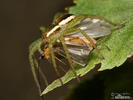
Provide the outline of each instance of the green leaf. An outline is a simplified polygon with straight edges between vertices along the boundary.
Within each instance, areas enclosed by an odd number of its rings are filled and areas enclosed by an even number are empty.
[[[92,15],[101,16],[113,22],[118,23],[122,23],[126,20],[128,20],[128,21],[123,28],[120,29],[115,31],[109,35],[100,39],[98,42],[99,42],[102,44],[104,43],[106,45],[111,49],[110,51],[102,45],[100,45],[99,44],[98,48],[101,52],[105,58],[104,60],[101,59],[95,50],[93,50],[93,51],[89,56],[90,59],[86,67],[76,66],[75,66],[77,74],[81,76],[85,75],[87,73],[92,69],[98,64],[101,63],[101,67],[99,70],[101,71],[107,69],[111,69],[117,66],[117,67],[121,65],[125,62],[128,57],[132,56],[133,52],[133,21],[132,19],[128,19],[132,16],[133,16],[133,1],[131,0],[75,0],[76,6],[74,6],[69,9],[69,13],[77,15],[85,14]],[[59,80],[55,80],[42,92],[42,96],[43,95],[51,91],[56,88],[61,86]],[[62,78],[62,80],[64,84],[75,78],[70,69]]]

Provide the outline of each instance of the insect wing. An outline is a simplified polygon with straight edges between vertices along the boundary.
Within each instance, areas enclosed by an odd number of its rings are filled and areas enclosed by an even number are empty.
[[[82,66],[85,66],[87,64],[88,60],[88,56],[92,49],[94,48],[90,47],[90,48],[86,46],[82,45],[75,44],[71,45],[73,44],[67,44],[67,48],[71,58],[73,62],[78,64]],[[56,47],[56,51],[58,51],[58,55],[59,54],[64,57],[65,57],[65,53],[62,47]]]
[[[79,28],[88,34],[88,36],[89,36],[96,39],[97,38],[105,36],[110,34],[111,33],[111,29],[109,23],[103,20],[97,19],[85,18],[87,19],[85,19],[75,26],[75,28]],[[73,37],[83,37],[83,35],[79,32],[73,32],[68,35],[71,35]]]
[[[67,45],[69,53],[71,56],[72,60],[76,63],[82,65],[80,66],[85,66],[87,64],[88,60],[88,56],[92,49],[91,47],[89,48],[86,46],[73,46]]]

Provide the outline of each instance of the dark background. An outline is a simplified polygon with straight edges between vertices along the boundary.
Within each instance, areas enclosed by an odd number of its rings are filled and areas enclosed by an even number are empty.
[[[30,68],[30,67],[28,59],[28,46],[35,40],[41,37],[41,35],[39,31],[39,27],[42,26],[47,26],[51,23],[54,16],[57,12],[64,11],[64,8],[69,6],[72,5],[72,0],[0,0],[0,100],[41,100],[38,94],[38,91],[35,85]],[[63,95],[67,92],[65,88],[65,90],[62,89],[66,87],[65,86],[61,88],[60,88],[55,91],[51,92],[47,95],[46,96],[47,100],[54,100]],[[49,63],[45,62],[47,63],[43,65],[48,68],[45,71],[48,76],[49,79],[52,78],[52,75],[56,76],[55,75],[54,71],[50,72],[51,70],[49,66]]]
[[[59,12],[63,12],[65,7],[67,7],[73,5],[72,0],[0,0],[0,100],[41,100],[38,93],[31,71],[28,58],[28,48],[31,43],[35,40],[41,37],[41,35],[39,31],[39,27],[42,26],[47,26],[52,23],[52,20],[55,14]],[[97,79],[97,77],[91,80],[93,81],[86,81],[85,83],[81,83],[78,88],[72,91],[71,92],[68,88],[73,87],[69,85],[71,84],[67,84],[53,91],[52,91],[46,95],[46,100],[60,100],[58,99],[69,94],[71,94],[69,99],[68,95],[69,100],[81,100],[86,97],[89,99],[93,99],[94,100],[94,97],[99,97],[95,100],[104,100],[103,98],[109,98],[105,100],[110,100],[109,99],[112,92],[118,93],[124,93],[126,92],[132,94],[129,96],[133,97],[133,85],[132,87],[133,82],[132,78],[133,76],[132,72],[133,68],[133,58],[127,60],[125,64],[124,64],[119,68],[115,68],[112,70],[107,70],[99,73]],[[55,79],[57,78],[53,69],[50,63],[45,60],[44,59],[41,63],[45,73],[48,77],[49,82],[51,82]],[[96,69],[92,70],[89,74],[84,77],[88,78],[95,75],[94,71]]]

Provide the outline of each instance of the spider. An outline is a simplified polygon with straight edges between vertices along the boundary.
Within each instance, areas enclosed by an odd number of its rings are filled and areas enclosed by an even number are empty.
[[[38,63],[34,55],[37,51],[47,59],[51,59],[52,63],[53,63],[53,67],[56,73],[61,84],[62,86],[63,84],[63,83],[60,77],[60,75],[57,69],[57,67],[55,59],[57,59],[57,57],[55,54],[55,53],[64,57],[67,59],[71,69],[73,73],[79,82],[79,77],[76,72],[73,66],[73,63],[76,63],[82,65],[80,66],[84,66],[86,65],[88,61],[87,59],[90,52],[94,49],[95,49],[102,59],[104,59],[103,55],[101,53],[97,48],[96,44],[96,39],[111,34],[112,29],[111,31],[110,25],[122,27],[124,25],[122,24],[116,24],[102,17],[91,15],[81,15],[77,16],[69,14],[64,14],[54,20],[53,24],[48,28],[43,30],[42,33],[42,38],[39,39],[35,41],[30,45],[29,50],[29,58],[32,72],[36,83],[40,93],[41,93],[41,91],[38,79],[36,73],[36,69],[38,69]],[[41,69],[39,70],[44,79],[46,84],[48,85],[48,83],[45,76],[41,70]],[[44,49],[42,50],[41,48],[43,45]]]

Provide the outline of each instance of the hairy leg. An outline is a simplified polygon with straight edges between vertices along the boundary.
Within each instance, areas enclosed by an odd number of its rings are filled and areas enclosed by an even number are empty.
[[[58,72],[55,60],[55,57],[53,48],[53,44],[51,43],[50,42],[49,46],[51,57],[51,58],[53,65],[55,71],[57,75],[59,80],[61,83],[62,86],[63,84],[63,83],[60,77],[60,73]]]
[[[37,77],[35,68],[34,59],[32,55],[29,55],[29,59],[31,67],[31,72],[32,70],[33,77],[37,86],[39,92],[39,96],[41,94],[41,90],[38,78]]]
[[[99,55],[104,59],[104,57],[103,56],[97,48],[95,43],[93,41],[84,31],[79,28],[78,27],[78,31],[82,33],[86,38],[89,42],[90,41],[91,44],[93,48],[95,48]]]
[[[40,96],[41,93],[41,89],[38,78],[36,73],[36,69],[38,69],[38,63],[34,55],[34,53],[38,51],[38,47],[39,49],[44,43],[43,39],[41,38],[38,39],[32,43],[29,47],[29,58],[31,69],[33,76],[34,79],[38,89],[39,93]],[[42,71],[40,69],[40,71],[43,77],[44,76],[46,75],[43,75]],[[47,84],[47,82],[44,83]],[[45,81],[46,81],[46,80],[45,79]]]
[[[98,19],[103,20],[114,26],[124,27],[123,26],[125,25],[123,24],[118,24],[114,23],[109,20],[105,18],[100,16],[90,15],[80,15],[78,16],[83,16],[87,18]]]
[[[37,60],[34,56],[34,61],[36,68],[43,79],[46,85],[47,86],[48,86],[48,82],[46,77],[44,73],[42,71],[38,64]]]
[[[70,67],[72,71],[76,77],[79,82],[80,80],[73,66],[71,58],[68,52],[67,45],[66,47],[65,41],[63,36],[61,36],[60,39],[61,42],[65,52],[66,55],[66,59],[67,58],[70,65]]]

